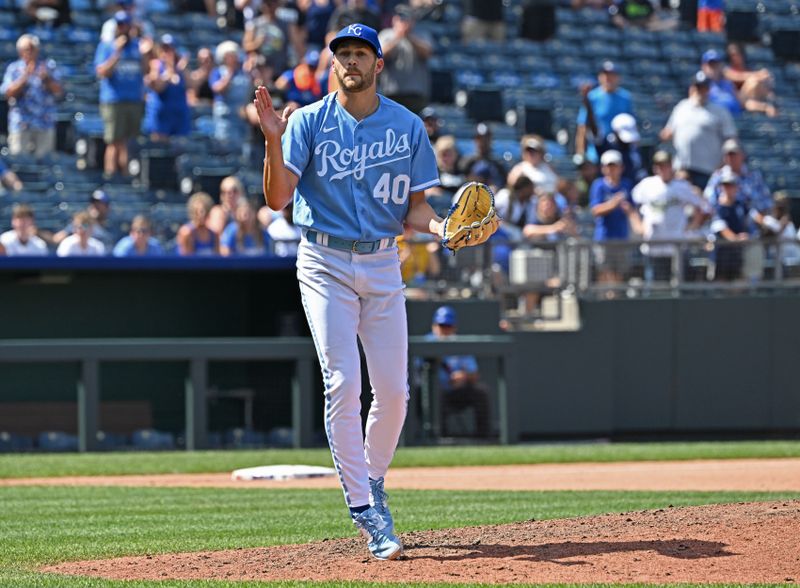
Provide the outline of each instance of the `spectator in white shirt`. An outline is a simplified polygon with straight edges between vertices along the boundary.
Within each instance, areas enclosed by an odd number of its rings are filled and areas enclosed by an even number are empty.
[[[508,185],[513,185],[520,175],[526,175],[533,183],[537,189],[547,193],[556,194],[557,188],[558,176],[545,160],[546,146],[543,138],[537,135],[524,135],[521,141],[522,161],[514,166],[509,173],[507,180]]]
[[[13,256],[42,256],[48,254],[47,246],[45,242],[37,236],[33,210],[27,204],[16,204],[12,210],[12,225],[13,229],[0,235],[0,245],[5,251],[6,255]]]
[[[692,230],[698,230],[712,210],[707,201],[698,196],[689,181],[675,178],[670,154],[665,151],[657,151],[652,158],[654,174],[644,179],[633,188],[632,198],[639,207],[643,226],[643,236],[645,240],[676,240],[689,238]],[[643,252],[649,254],[651,263],[656,279],[664,279],[671,275],[672,259],[676,252],[675,247],[667,244],[643,246]],[[687,208],[691,208],[691,222],[687,214]]]
[[[75,214],[73,218],[73,234],[65,238],[60,244],[56,252],[59,257],[80,256],[100,256],[105,255],[105,247],[102,242],[90,236],[91,234],[93,221],[89,213],[84,210]]]

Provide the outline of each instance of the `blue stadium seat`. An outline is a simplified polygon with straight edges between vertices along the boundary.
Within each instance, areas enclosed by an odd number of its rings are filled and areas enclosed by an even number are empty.
[[[491,83],[501,86],[509,88],[520,86],[523,82],[523,77],[521,74],[514,71],[504,71],[494,71],[490,76]]]
[[[673,72],[669,63],[665,61],[659,60],[642,58],[641,60],[634,61],[629,64],[629,74],[634,74],[638,80],[648,76],[653,75],[662,77],[662,78],[671,76]]]
[[[13,18],[10,20],[4,17],[9,13],[4,13],[0,12],[0,42],[15,42],[22,33],[22,31],[17,27]]]
[[[623,44],[626,44],[630,42],[637,42],[649,44],[654,44],[657,42],[657,38],[653,32],[637,27],[627,27],[620,32]]]
[[[66,433],[57,431],[41,432],[37,440],[37,445],[40,450],[51,452],[60,452],[77,451],[78,447],[78,440],[76,436]]]
[[[96,436],[98,449],[107,451],[110,450],[116,450],[124,448],[128,445],[128,439],[126,435],[122,434],[100,431],[98,431]]]
[[[552,56],[558,58],[572,57],[577,58],[582,56],[583,52],[579,44],[568,42],[555,38],[543,44],[543,50],[546,55]]]
[[[465,87],[482,85],[487,81],[484,73],[479,70],[473,69],[469,69],[456,72],[454,76],[456,84],[461,87]]]
[[[266,435],[262,432],[250,429],[238,428],[234,428],[226,431],[224,435],[224,443],[227,448],[256,448],[263,447],[266,443]]]
[[[30,451],[34,445],[33,440],[30,436],[2,431],[0,434],[0,452],[13,452]]]
[[[154,450],[167,450],[175,448],[175,439],[173,434],[169,432],[163,432],[152,429],[140,429],[133,432],[131,436],[131,443],[135,449]]]
[[[617,62],[624,54],[621,48],[616,42],[611,42],[603,40],[592,40],[581,44],[583,55],[594,60],[599,64],[606,60],[610,59],[615,61],[618,68],[624,63]]]
[[[101,13],[85,10],[76,10],[71,13],[71,17],[73,26],[85,29],[99,31],[105,19]]]
[[[642,60],[646,60],[650,63],[656,63],[666,65],[666,61],[662,61],[660,46],[654,43],[631,40],[624,43],[624,53],[626,57],[635,61]]]
[[[588,23],[609,24],[609,17],[607,12],[603,10],[599,10],[592,8],[584,8],[578,11],[579,16],[577,20]]]
[[[264,439],[266,445],[273,447],[288,448],[293,447],[293,430],[289,427],[276,427],[267,432]]]
[[[663,56],[669,56],[670,59],[676,59],[691,60],[696,63],[696,69],[699,69],[701,56],[702,53],[692,44],[687,44],[677,41],[666,41],[661,44],[661,48]]]
[[[98,43],[100,38],[99,29],[88,27],[72,27],[64,30],[62,39],[70,43]]]

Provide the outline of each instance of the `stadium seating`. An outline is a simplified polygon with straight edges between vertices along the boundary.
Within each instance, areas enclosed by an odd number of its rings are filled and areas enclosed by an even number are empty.
[[[444,132],[455,135],[459,149],[468,154],[473,148],[472,137],[477,121],[492,121],[496,153],[510,163],[519,158],[518,140],[522,133],[536,131],[549,139],[551,163],[559,173],[574,173],[569,159],[580,100],[578,89],[582,83],[593,82],[600,62],[613,58],[623,75],[622,84],[632,92],[645,151],[658,145],[658,133],[676,102],[686,95],[687,79],[698,69],[700,54],[710,48],[724,51],[726,36],[687,29],[658,32],[632,27],[621,30],[612,25],[605,11],[588,8],[573,10],[565,0],[554,4],[555,35],[529,30],[527,39],[525,15],[547,3],[509,0],[506,13],[509,38],[506,43],[484,42],[464,44],[459,36],[463,9],[460,0],[446,0],[436,19],[417,24],[435,40],[432,95]],[[63,75],[65,98],[58,104],[58,154],[43,161],[1,154],[26,184],[23,193],[0,195],[0,229],[8,228],[12,203],[22,201],[32,204],[42,228],[60,228],[95,188],[103,186],[112,196],[115,222],[130,222],[120,215],[141,211],[149,213],[167,241],[186,218],[184,203],[189,192],[202,189],[217,197],[219,181],[228,174],[239,174],[251,196],[261,195],[260,165],[240,156],[240,145],[221,145],[213,140],[213,121],[209,105],[194,108],[190,139],[168,149],[143,140],[131,150],[141,172],[130,184],[115,185],[104,182],[99,172],[103,149],[102,125],[97,102],[98,84],[91,64],[102,24],[107,17],[92,0],[72,0],[72,24],[56,28],[34,26],[9,3],[0,4],[0,61],[5,64],[16,59],[15,40],[26,30],[40,35],[43,55],[57,59]],[[743,143],[773,188],[786,188],[797,194],[800,175],[800,65],[787,60],[798,58],[799,5],[793,0],[730,0],[729,34],[752,42],[746,46],[746,56],[751,67],[767,67],[774,73],[780,115],[771,121],[758,114],[744,113],[737,121]],[[218,20],[201,13],[176,14],[169,2],[151,2],[147,16],[158,34],[171,33],[189,54],[229,38],[241,42],[242,31],[220,28]],[[6,132],[6,103],[0,99],[0,136]],[[762,38],[773,42],[771,47],[760,43]]]

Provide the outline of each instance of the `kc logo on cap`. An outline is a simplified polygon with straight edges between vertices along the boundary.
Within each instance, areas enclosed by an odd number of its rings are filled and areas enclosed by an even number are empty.
[[[329,46],[330,49],[335,55],[337,46],[348,39],[355,39],[367,43],[373,50],[379,59],[383,57],[382,51],[377,31],[366,25],[359,23],[353,23],[341,29],[337,34],[335,38],[330,41]]]

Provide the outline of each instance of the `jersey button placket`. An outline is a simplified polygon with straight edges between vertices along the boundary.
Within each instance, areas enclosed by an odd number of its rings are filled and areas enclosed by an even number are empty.
[[[363,220],[367,214],[363,202],[363,190],[364,184],[363,180],[356,180],[355,173],[350,175],[350,188],[353,195],[354,205],[356,216],[362,235],[364,231]],[[357,135],[358,126],[353,129],[352,140],[350,147],[354,151],[357,143],[361,143],[363,139]],[[352,168],[355,169],[356,165],[355,159],[351,164]]]

